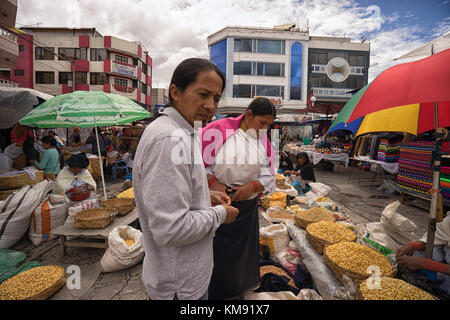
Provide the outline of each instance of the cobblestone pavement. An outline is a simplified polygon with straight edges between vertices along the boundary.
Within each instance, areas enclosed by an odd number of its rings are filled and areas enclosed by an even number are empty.
[[[44,265],[57,264],[67,268],[74,265],[79,267],[81,272],[81,284],[79,289],[68,289],[67,285],[50,298],[56,300],[147,300],[148,296],[141,280],[142,263],[126,270],[109,273],[101,273],[100,260],[104,253],[104,249],[90,248],[77,248],[67,247],[65,257],[60,257],[59,245],[57,239],[44,243],[39,246],[33,246],[27,234],[11,249],[25,252],[27,256],[25,262],[32,261],[38,261]],[[316,170],[317,181],[329,185],[332,189],[328,196],[337,203],[341,210],[350,216],[354,223],[362,223],[378,221],[385,206],[395,200],[399,200],[400,196],[384,194],[376,190],[379,183],[371,189],[370,182],[358,182],[357,178],[348,182],[349,169],[337,165],[334,172]],[[414,221],[418,227],[416,233],[419,238],[426,231],[428,219],[428,211],[409,204],[400,206],[398,212]],[[123,190],[123,181],[116,183],[107,183],[107,189],[108,197],[115,196]],[[360,172],[362,178],[367,179],[372,177],[372,173],[366,172]],[[260,216],[260,226],[268,225],[266,221]],[[422,199],[420,205],[430,205]],[[98,195],[102,198],[103,192],[99,189]]]

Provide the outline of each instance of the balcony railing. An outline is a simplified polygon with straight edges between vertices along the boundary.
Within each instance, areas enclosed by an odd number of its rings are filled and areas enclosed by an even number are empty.
[[[3,38],[10,40],[10,41],[15,43],[18,44],[18,36],[6,29],[0,26],[0,36]]]

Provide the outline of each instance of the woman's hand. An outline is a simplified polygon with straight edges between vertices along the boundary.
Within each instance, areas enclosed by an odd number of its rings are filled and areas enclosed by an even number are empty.
[[[420,257],[403,255],[403,256],[397,258],[397,262],[401,265],[405,266],[407,269],[412,270],[416,270],[423,269],[423,258]]]
[[[229,205],[231,204],[231,200],[229,196],[222,192],[216,191],[210,191],[210,197],[212,205],[212,206],[221,205],[226,204],[224,205]]]
[[[216,191],[224,193],[226,193],[226,186],[223,184],[217,181],[218,182],[216,182],[212,185],[211,185],[209,189],[211,190],[209,191]]]
[[[239,202],[247,200],[255,191],[254,192],[254,187],[251,183],[247,183],[247,184],[237,187],[232,188],[233,190],[237,190],[236,191],[231,200],[237,202]]]
[[[411,245],[406,244],[400,247],[396,250],[396,257],[399,258],[403,256],[411,256],[413,255],[415,250],[413,246]]]

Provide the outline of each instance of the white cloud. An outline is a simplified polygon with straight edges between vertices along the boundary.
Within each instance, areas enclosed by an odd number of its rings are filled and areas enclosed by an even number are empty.
[[[42,27],[56,26],[79,27],[95,27],[101,34],[116,36],[132,41],[141,41],[153,59],[153,80],[161,87],[167,87],[172,73],[177,64],[188,57],[208,57],[207,36],[227,26],[233,25],[270,27],[274,25],[294,22],[305,28],[308,19],[310,28],[310,35],[347,36],[357,41],[364,35],[369,35],[368,39],[371,43],[371,66],[369,75],[371,80],[385,68],[395,64],[390,60],[424,43],[411,36],[414,30],[400,29],[387,31],[382,29],[386,24],[398,20],[400,15],[385,16],[378,6],[361,7],[351,0],[306,0],[301,2],[293,0],[155,0],[148,1],[132,0],[98,0],[94,1],[54,0],[19,0],[17,22],[23,24],[34,24],[39,22]]]

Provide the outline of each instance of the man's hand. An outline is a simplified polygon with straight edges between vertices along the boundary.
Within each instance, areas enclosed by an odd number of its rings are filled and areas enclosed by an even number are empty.
[[[233,190],[237,190],[236,191],[232,198],[232,201],[239,202],[247,200],[255,191],[253,185],[250,183],[237,187],[232,188]]]
[[[234,222],[236,218],[239,213],[239,209],[236,208],[229,205],[222,205],[225,207],[227,215],[225,220],[224,223],[224,224],[228,224]]]
[[[398,258],[406,255],[407,256],[411,256],[413,255],[415,250],[413,246],[407,244],[402,246],[396,250],[396,257]]]
[[[231,204],[231,200],[229,196],[222,192],[216,191],[210,191],[210,197],[212,205],[213,206],[227,204],[225,205],[229,205]]]
[[[416,270],[423,269],[423,258],[414,256],[408,256],[404,255],[402,256],[397,258],[397,262],[401,265],[405,266],[407,269],[412,270]]]

